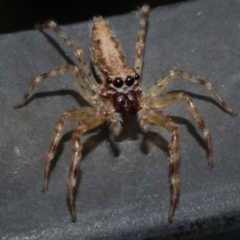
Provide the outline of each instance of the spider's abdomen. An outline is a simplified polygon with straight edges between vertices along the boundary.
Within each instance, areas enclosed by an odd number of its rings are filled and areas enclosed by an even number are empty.
[[[133,91],[129,91],[129,92],[125,94],[126,93],[117,92],[112,95],[114,108],[115,108],[116,112],[123,114],[125,116],[135,116],[137,112],[141,109],[135,92]]]
[[[111,72],[111,70],[115,68],[119,68],[122,69],[127,67],[126,59],[123,51],[121,46],[117,40],[116,37],[113,32],[109,25],[105,20],[100,17],[93,19],[91,39],[92,41],[92,59],[95,65],[99,71],[103,74],[106,72]]]

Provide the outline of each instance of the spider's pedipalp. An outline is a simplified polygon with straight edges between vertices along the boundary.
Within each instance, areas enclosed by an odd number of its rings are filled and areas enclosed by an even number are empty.
[[[204,80],[198,78],[192,75],[185,71],[179,70],[172,70],[167,73],[160,79],[157,82],[157,83],[150,88],[149,93],[151,97],[155,97],[157,95],[174,79],[179,76],[184,79],[201,85],[212,92],[216,97],[219,101],[221,105],[230,115],[235,116],[236,116],[236,114],[226,103],[221,97],[215,88],[208,82]]]
[[[153,123],[166,129],[171,134],[171,138],[169,146],[170,168],[170,176],[172,189],[170,206],[168,218],[170,222],[172,218],[176,207],[176,206],[179,193],[180,182],[179,173],[179,133],[178,129],[176,125],[172,120],[172,119],[168,117],[160,111],[156,110],[158,109],[154,109],[149,111],[148,118],[149,122]]]
[[[140,75],[141,75],[143,62],[143,57],[145,41],[146,29],[148,15],[149,11],[149,7],[148,5],[144,5],[141,9],[140,13],[141,17],[140,24],[138,32],[137,40],[135,50],[135,64],[134,68],[136,72]]]
[[[94,91],[98,88],[97,83],[94,78],[87,63],[84,55],[82,50],[77,44],[77,43],[70,39],[60,28],[56,22],[52,21],[48,21],[43,24],[39,25],[36,25],[36,28],[41,29],[47,27],[51,28],[58,36],[66,42],[68,46],[72,48],[76,57],[78,60],[80,69],[88,80],[88,85],[89,85],[91,90]]]
[[[213,167],[212,152],[212,148],[211,137],[209,129],[206,126],[203,120],[199,114],[196,106],[191,98],[187,95],[183,93],[168,93],[166,94],[160,95],[155,97],[151,99],[151,103],[150,104],[152,108],[157,108],[172,104],[178,102],[182,101],[186,103],[188,110],[198,125],[204,136],[206,140],[207,145],[208,163],[209,167]]]

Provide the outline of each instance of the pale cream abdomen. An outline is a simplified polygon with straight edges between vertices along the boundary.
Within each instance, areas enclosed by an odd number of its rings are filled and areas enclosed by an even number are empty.
[[[92,43],[92,59],[95,65],[102,74],[105,72],[109,72],[113,69],[122,69],[127,67],[126,59],[121,46],[117,40],[113,32],[110,28],[107,22],[105,21],[100,17],[96,18],[94,18],[92,28],[92,33],[91,37]]]

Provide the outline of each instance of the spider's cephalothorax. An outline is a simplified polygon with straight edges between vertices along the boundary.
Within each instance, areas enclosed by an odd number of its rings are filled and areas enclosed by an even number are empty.
[[[134,75],[126,74],[124,75],[126,75],[124,81],[121,76],[116,77],[112,79],[111,77],[107,76],[103,91],[103,96],[105,95],[109,98],[111,98],[113,106],[114,106],[116,112],[121,114],[124,116],[134,116],[141,108],[140,109],[138,98],[141,93],[141,89],[140,85],[138,81],[139,79],[139,75],[135,73]]]
[[[79,66],[71,65],[60,67],[50,72],[36,76],[32,81],[25,95],[15,108],[21,108],[26,102],[35,85],[40,82],[50,77],[65,74],[67,71],[72,73],[79,87],[82,97],[89,102],[92,107],[87,106],[74,109],[64,113],[59,119],[57,123],[54,136],[47,154],[45,164],[44,187],[44,191],[47,191],[51,164],[60,140],[64,132],[64,126],[67,121],[72,120],[80,120],[72,133],[72,149],[73,153],[70,167],[68,183],[68,195],[73,222],[76,220],[75,201],[75,189],[80,167],[80,163],[82,155],[82,145],[80,139],[85,132],[99,125],[107,119],[111,124],[110,128],[115,136],[121,132],[121,116],[131,116],[138,115],[139,123],[143,131],[147,131],[150,122],[166,129],[171,135],[169,146],[170,166],[170,175],[172,188],[170,207],[168,219],[172,219],[177,202],[180,182],[179,175],[179,133],[176,125],[171,118],[165,115],[159,108],[178,102],[183,101],[205,137],[207,145],[208,161],[208,166],[213,166],[211,139],[210,133],[199,113],[192,99],[186,94],[179,92],[161,94],[162,90],[175,78],[179,76],[184,79],[200,85],[209,90],[215,95],[224,109],[232,116],[236,115],[227,105],[220,96],[216,90],[209,82],[195,77],[184,71],[178,70],[173,70],[168,72],[151,87],[148,92],[143,93],[140,83],[140,78],[142,70],[144,44],[146,24],[149,8],[146,4],[140,12],[141,17],[135,51],[135,64],[133,68],[128,66],[122,49],[111,29],[106,21],[99,17],[93,20],[91,36],[92,44],[92,58],[96,73],[101,80],[101,84],[97,83],[92,74],[80,47],[65,34],[54,21],[49,21],[37,28],[49,27],[59,35],[73,50],[75,55],[79,62]]]

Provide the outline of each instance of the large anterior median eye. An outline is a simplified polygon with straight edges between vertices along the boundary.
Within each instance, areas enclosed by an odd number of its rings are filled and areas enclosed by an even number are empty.
[[[134,84],[134,80],[133,77],[129,76],[128,75],[125,81],[125,84],[129,87],[130,87]]]
[[[124,83],[122,79],[123,78],[115,78],[114,82],[114,86],[117,88],[121,88],[122,87]]]

